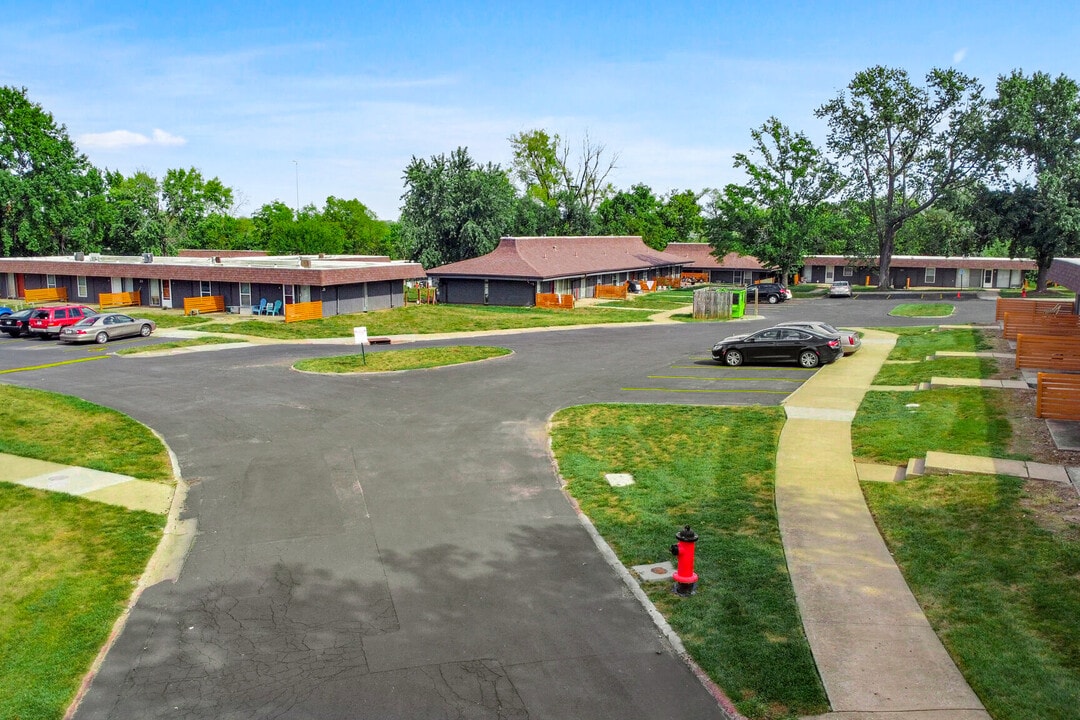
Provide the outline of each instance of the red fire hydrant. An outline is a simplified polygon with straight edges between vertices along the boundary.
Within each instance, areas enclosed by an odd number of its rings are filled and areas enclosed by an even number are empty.
[[[699,538],[693,530],[687,525],[675,535],[679,544],[671,546],[671,553],[677,557],[677,568],[672,577],[674,581],[673,592],[681,596],[689,596],[695,594],[698,576],[694,571],[694,564],[695,544]]]

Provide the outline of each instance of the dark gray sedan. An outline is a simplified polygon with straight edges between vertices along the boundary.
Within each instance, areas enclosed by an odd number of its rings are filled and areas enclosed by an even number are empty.
[[[156,325],[153,321],[145,319],[139,319],[120,313],[106,313],[87,317],[74,324],[61,329],[59,339],[64,342],[95,342],[101,344],[105,343],[112,339],[131,336],[148,336],[156,329]]]

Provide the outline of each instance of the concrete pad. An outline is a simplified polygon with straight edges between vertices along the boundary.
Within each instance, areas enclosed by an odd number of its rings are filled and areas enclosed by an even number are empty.
[[[890,618],[882,617],[877,624],[803,622],[832,707],[837,711],[903,712],[934,710],[979,710],[982,706],[927,623],[921,627],[894,624]]]
[[[939,473],[943,474],[956,473],[991,474],[1008,475],[1018,477],[1029,477],[1025,461],[1002,459],[929,451],[926,456],[926,474]]]
[[[628,473],[605,473],[605,478],[611,487],[625,487],[634,484],[634,480],[632,475]]]
[[[1080,422],[1056,420],[1046,420],[1046,424],[1052,439],[1056,447],[1061,450],[1080,451]]]
[[[1079,495],[1080,493],[1080,467],[1068,467],[1066,469],[1071,483]]]
[[[60,471],[68,467],[62,464],[0,453],[0,481],[16,483],[27,478],[44,475]]]
[[[921,609],[899,572],[883,572],[880,568],[861,563],[838,565],[821,564],[805,565],[801,564],[792,576],[793,583],[798,587],[798,602],[800,611],[814,617],[816,622],[827,624],[851,624],[874,625],[887,616],[892,624],[923,627],[926,621]]]
[[[662,581],[670,581],[675,569],[671,561],[666,561],[658,563],[633,566],[632,570],[643,582]]]
[[[931,388],[938,387],[995,387],[995,381],[976,378],[931,377],[930,384]],[[996,386],[1000,386],[999,382]]]
[[[912,392],[920,389],[915,385],[873,385],[868,388],[869,391],[890,392]]]
[[[22,485],[39,489],[76,495],[84,495],[90,492],[127,482],[131,480],[129,476],[93,470],[86,468],[66,466],[52,472],[15,481]]]
[[[1028,477],[1035,479],[1052,481],[1064,483],[1069,483],[1070,479],[1065,467],[1058,465],[1053,465],[1028,461],[1027,464]]]
[[[1031,389],[1031,386],[1025,380],[1012,380],[1006,379],[1000,381],[1001,387],[1005,389]]]
[[[135,510],[142,510],[159,514],[167,514],[171,504],[173,493],[173,487],[165,484],[139,480],[128,481],[85,493],[81,496],[88,499],[124,507]]]
[[[861,482],[899,482],[904,480],[906,475],[905,468],[901,466],[886,465],[863,463],[855,463],[858,477]]]
[[[830,421],[849,423],[854,419],[855,411],[844,409],[833,409],[806,407],[796,407],[785,405],[784,408],[789,419],[802,419]]]
[[[834,712],[813,716],[804,716],[799,720],[991,720],[991,716],[984,710],[977,710],[949,709],[947,710],[927,710],[896,712]]]

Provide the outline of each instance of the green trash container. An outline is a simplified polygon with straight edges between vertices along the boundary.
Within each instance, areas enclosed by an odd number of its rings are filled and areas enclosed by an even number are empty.
[[[736,289],[731,291],[732,297],[732,307],[731,318],[742,318],[744,315],[746,304],[746,290],[744,289]]]

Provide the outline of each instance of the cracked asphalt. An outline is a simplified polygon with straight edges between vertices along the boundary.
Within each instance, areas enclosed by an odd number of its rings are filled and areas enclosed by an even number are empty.
[[[146,589],[74,716],[79,720],[143,718],[591,718],[726,717],[719,704],[672,649],[613,569],[605,563],[559,486],[547,448],[546,421],[559,408],[586,402],[640,402],[643,382],[661,382],[679,391],[646,393],[649,401],[702,404],[777,403],[784,395],[694,392],[705,383],[663,369],[694,366],[719,335],[763,327],[770,322],[816,316],[841,325],[920,324],[884,317],[884,301],[798,301],[760,311],[766,318],[730,326],[682,324],[521,333],[486,342],[515,350],[512,356],[478,364],[371,377],[316,376],[289,370],[295,359],[352,352],[349,345],[274,345],[156,358],[116,358],[5,374],[6,382],[74,394],[128,413],[164,435],[191,486],[183,518],[197,518],[198,534],[178,580]],[[61,347],[30,340],[0,341],[0,370],[43,363]],[[954,322],[991,322],[993,302],[960,302]]]

